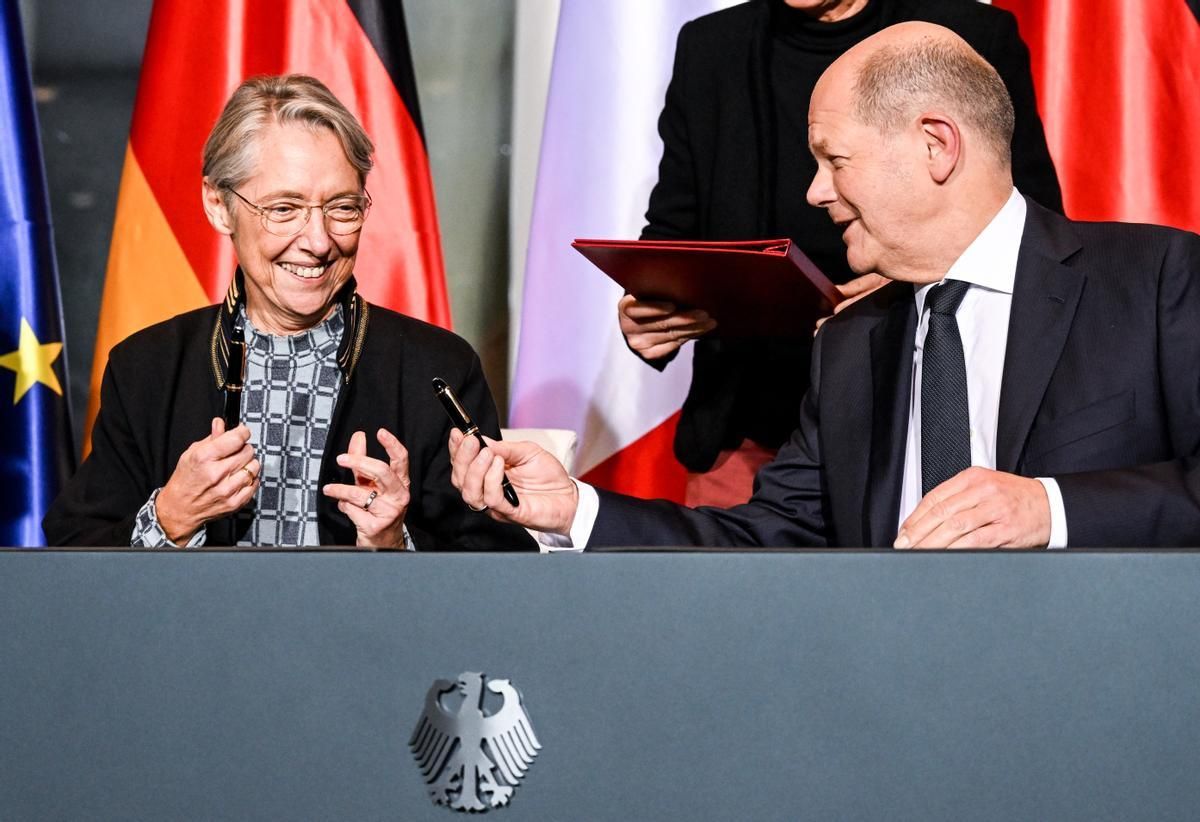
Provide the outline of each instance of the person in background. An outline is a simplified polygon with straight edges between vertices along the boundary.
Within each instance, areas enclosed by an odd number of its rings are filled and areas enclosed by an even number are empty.
[[[49,544],[152,547],[353,545],[378,548],[533,548],[527,533],[466,509],[449,483],[449,462],[442,446],[450,425],[430,386],[434,376],[445,378],[488,433],[498,435],[497,414],[477,356],[465,341],[441,329],[368,303],[357,293],[353,273],[371,202],[366,186],[374,145],[355,118],[319,80],[301,75],[249,79],[234,92],[208,137],[203,153],[202,206],[214,230],[231,238],[239,265],[223,303],[193,311],[134,334],[112,350],[105,375],[91,453],[43,520]]]
[[[971,0],[754,0],[686,23],[679,35],[673,74],[658,128],[665,144],[657,181],[650,198],[642,239],[728,240],[790,237],[852,299],[884,282],[874,271],[857,276],[847,267],[841,233],[819,209],[805,202],[805,191],[816,170],[816,162],[805,150],[807,105],[817,79],[840,54],[887,26],[904,21],[929,21],[955,31],[997,69],[1013,100],[1016,120],[1012,146],[1012,174],[1018,189],[1042,205],[1061,213],[1063,200],[1037,111],[1028,54],[1011,13]],[[796,425],[807,378],[812,342],[808,328],[792,339],[723,340],[706,313],[624,296],[618,305],[619,324],[630,347],[651,366],[663,370],[686,341],[696,339],[691,385],[676,432],[674,451],[689,473],[687,504],[736,504],[749,498],[754,472],[771,458]]]

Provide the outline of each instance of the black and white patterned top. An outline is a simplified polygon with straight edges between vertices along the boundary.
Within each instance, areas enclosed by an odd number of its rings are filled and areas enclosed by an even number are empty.
[[[259,489],[251,503],[238,512],[239,532],[248,519],[249,527],[239,545],[319,546],[317,503],[320,493],[320,469],[326,441],[343,378],[337,363],[337,352],[345,324],[340,305],[327,320],[307,331],[293,336],[274,336],[257,331],[242,312],[248,352],[240,418],[250,429],[250,444],[261,464]],[[154,504],[160,489],[155,491],[137,515],[130,545],[136,547],[174,547],[159,524]],[[186,547],[203,546],[206,530],[201,528]]]
[[[251,430],[250,442],[261,465],[261,484],[251,504],[237,513],[239,524],[249,520],[249,528],[238,545],[319,546],[317,506],[322,457],[342,381],[336,358],[344,326],[340,305],[327,320],[305,332],[290,336],[275,336],[256,331],[244,314],[247,360],[241,412],[242,420]]]

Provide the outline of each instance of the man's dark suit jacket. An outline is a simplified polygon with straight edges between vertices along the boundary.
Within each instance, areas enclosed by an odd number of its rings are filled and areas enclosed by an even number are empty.
[[[941,24],[960,35],[998,70],[1012,97],[1016,120],[1012,147],[1015,186],[1041,204],[1061,212],[1061,194],[1037,110],[1028,53],[1011,12],[971,0],[876,0],[856,17],[870,20],[865,27],[852,22],[825,26],[834,30],[856,25],[854,36],[830,33],[828,44],[814,44],[808,71],[788,78],[771,78],[772,15],[782,13],[783,0],[754,0],[689,21],[679,33],[673,74],[659,123],[664,149],[642,236],[648,239],[731,240],[790,236],[836,283],[850,279],[841,232],[822,211],[804,203],[803,197],[817,168],[804,143],[807,101],[818,76],[845,48],[887,26],[908,20]],[[676,457],[691,471],[708,471],[721,449],[736,447],[745,436],[776,449],[796,426],[810,362],[811,337],[806,333],[790,340],[731,340],[708,334],[695,342],[691,386],[681,414],[674,445]],[[794,124],[781,135],[774,83],[783,82],[795,105]],[[801,369],[802,377],[764,398],[757,387],[783,369]],[[653,367],[665,368],[668,358],[651,361]],[[792,194],[780,205],[778,190]]]
[[[1074,222],[1030,202],[1017,265],[999,407],[996,468],[1024,476],[1056,478],[1062,493],[1071,546],[1200,546],[1200,236],[1159,226]],[[689,509],[661,501],[646,502],[603,492],[590,545],[890,546],[897,530],[909,408],[916,314],[912,285],[893,282],[827,322],[817,337],[812,364],[812,386],[803,403],[801,424],[775,460],[759,473],[751,501],[731,509]]]
[[[343,383],[326,440],[319,482],[354,483],[351,472],[336,465],[335,456],[346,452],[352,433],[366,432],[370,457],[388,460],[375,435],[380,426],[392,431],[408,449],[412,500],[404,521],[418,549],[470,548],[535,549],[533,541],[523,529],[498,523],[483,513],[471,512],[451,485],[448,449],[449,420],[432,391],[432,377],[443,377],[456,391],[483,430],[493,437],[499,435],[496,409],[476,355],[466,341],[445,330],[364,302],[352,295],[354,321],[348,321]],[[184,314],[134,334],[112,350],[102,386],[101,407],[93,434],[93,451],[50,509],[42,525],[50,545],[129,546],[136,514],[154,490],[166,483],[184,450],[209,434],[211,419],[222,415],[224,373],[218,347],[218,306],[211,306]],[[331,498],[318,495],[318,526],[322,544],[354,545],[356,529]],[[206,545],[235,545],[239,537],[233,516],[208,522]]]

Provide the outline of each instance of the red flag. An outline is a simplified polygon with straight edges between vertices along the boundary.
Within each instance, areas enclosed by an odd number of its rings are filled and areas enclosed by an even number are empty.
[[[232,244],[208,225],[200,201],[201,153],[205,138],[234,88],[255,74],[307,73],[318,78],[357,116],[376,145],[376,164],[368,183],[374,204],[361,240],[355,275],[367,300],[447,328],[451,322],[432,190],[403,12],[399,0],[215,0],[201,4],[185,0],[157,0],[152,14],[119,196],[96,343],[88,431],[98,408],[100,381],[110,348],[134,331],[184,311],[220,300],[234,268]]]
[[[1022,37],[1029,47],[1040,112],[1062,186],[1066,211],[1074,219],[1152,222],[1200,232],[1200,11],[1194,0],[1157,0],[1138,4],[1123,0],[995,0],[1017,16]]]

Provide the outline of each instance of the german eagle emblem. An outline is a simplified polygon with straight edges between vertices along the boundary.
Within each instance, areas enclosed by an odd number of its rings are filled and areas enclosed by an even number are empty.
[[[506,805],[541,747],[535,735],[518,691],[505,679],[486,680],[484,673],[465,672],[454,681],[438,679],[427,692],[423,713],[409,742],[434,802],[461,811],[483,811]],[[448,707],[444,699],[456,690],[462,698],[457,708]],[[485,703],[497,701],[497,695],[502,700],[494,712],[485,714]]]

